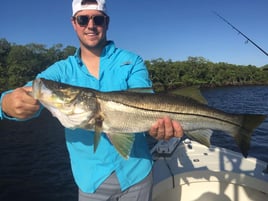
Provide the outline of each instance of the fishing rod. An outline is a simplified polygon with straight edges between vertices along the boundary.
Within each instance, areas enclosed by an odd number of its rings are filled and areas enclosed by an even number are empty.
[[[250,41],[248,42],[250,42],[262,52],[267,56],[268,56],[268,53],[259,46],[244,34],[234,26],[228,21],[216,12],[214,11],[212,11],[212,12],[226,23],[232,27],[234,29],[245,38],[248,40],[246,42]]]

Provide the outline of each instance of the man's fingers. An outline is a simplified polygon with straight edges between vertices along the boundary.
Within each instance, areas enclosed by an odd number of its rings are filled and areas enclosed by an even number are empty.
[[[174,132],[172,120],[168,117],[164,117],[164,126],[165,132],[164,139],[167,140],[168,140],[174,136]]]
[[[30,92],[32,92],[32,87],[28,86],[24,87],[22,87],[25,91]]]
[[[13,92],[7,94],[3,97],[2,108],[3,110],[7,115],[21,119],[25,119],[31,117],[34,113],[38,111],[40,107],[39,102],[29,95],[28,91],[31,91],[31,87],[23,87],[15,89]]]
[[[150,135],[157,139],[162,139],[164,137],[165,131],[164,123],[164,119],[158,119],[156,123],[152,125],[152,126],[149,132]]]
[[[152,125],[150,131],[149,129],[149,134],[155,138],[157,139],[161,139],[168,140],[173,137],[177,137],[179,138],[183,136],[183,130],[179,122],[171,120],[169,117],[165,117],[162,119],[158,119],[156,123]]]
[[[174,137],[176,137],[181,138],[183,135],[183,129],[180,124],[179,122],[175,121],[172,120],[172,123],[174,131]]]
[[[26,92],[22,98],[23,101],[28,104],[35,105],[39,105],[39,102],[35,99],[34,99],[30,93],[32,92],[32,87],[23,87],[22,90],[24,90]]]
[[[156,137],[157,136],[158,126],[158,122],[154,123],[151,127],[149,131],[149,133],[152,137]]]

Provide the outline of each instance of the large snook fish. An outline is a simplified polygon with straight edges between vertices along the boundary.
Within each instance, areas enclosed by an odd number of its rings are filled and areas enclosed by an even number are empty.
[[[95,131],[94,142],[94,150],[96,150],[100,139],[101,132],[106,133],[118,152],[125,158],[129,156],[134,139],[133,133],[148,131],[153,123],[159,118],[163,118],[164,116],[168,116],[173,119],[179,121],[184,131],[187,135],[203,144],[209,146],[212,130],[222,130],[233,136],[241,151],[246,158],[250,145],[250,140],[253,130],[267,117],[263,115],[237,114],[230,114],[210,107],[192,98],[187,97],[183,95],[167,95],[131,91],[101,92],[88,88],[77,87],[41,78],[33,80],[33,87],[32,96],[37,99],[60,121],[63,126],[73,129],[77,128],[81,128]]]

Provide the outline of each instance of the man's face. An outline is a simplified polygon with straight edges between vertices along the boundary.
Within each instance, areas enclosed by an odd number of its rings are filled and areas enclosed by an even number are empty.
[[[84,11],[80,11],[74,16],[76,17],[72,21],[73,26],[77,34],[81,44],[83,46],[90,49],[92,48],[96,48],[100,47],[101,48],[105,45],[106,41],[106,35],[108,27],[108,18],[103,17],[105,18],[102,24],[103,16],[105,16],[102,12],[95,10],[82,10]],[[92,16],[97,16],[94,20]],[[83,25],[81,25],[82,22]],[[87,20],[90,19],[89,21]],[[80,21],[80,25],[79,24]]]

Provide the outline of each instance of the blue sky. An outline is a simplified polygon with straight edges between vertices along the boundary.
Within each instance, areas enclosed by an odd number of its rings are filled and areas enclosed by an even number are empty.
[[[216,11],[225,18],[262,48],[268,52],[268,11],[268,0],[107,0],[108,11],[111,19],[108,35],[108,39],[114,40],[117,46],[134,52],[140,55],[146,60],[161,58],[165,60],[182,61],[187,60],[188,56],[199,57],[203,57],[208,60],[214,62],[224,62],[234,64],[263,66],[268,63],[268,57],[250,43],[246,43],[246,39],[241,36],[233,29],[211,12]],[[71,0],[47,0],[43,1],[31,0],[14,0],[10,1],[2,1],[0,9],[0,38],[5,38],[10,42],[18,44],[37,43],[44,44],[48,47],[61,42],[64,46],[70,45],[78,47],[79,44],[70,22],[71,10]]]

